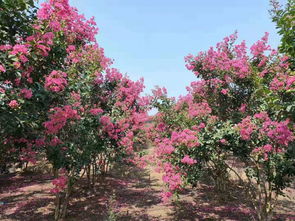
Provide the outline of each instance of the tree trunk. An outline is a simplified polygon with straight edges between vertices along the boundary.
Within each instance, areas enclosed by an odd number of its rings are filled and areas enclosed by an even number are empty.
[[[64,200],[62,207],[61,213],[61,217],[63,220],[66,216],[68,203],[69,203],[69,199],[71,191],[71,184],[69,180],[68,182],[66,192]]]
[[[60,193],[56,193],[55,203],[55,207],[54,220],[57,221],[59,220],[60,216]],[[54,168],[53,167],[53,172],[54,178],[57,178],[58,176],[58,169]]]

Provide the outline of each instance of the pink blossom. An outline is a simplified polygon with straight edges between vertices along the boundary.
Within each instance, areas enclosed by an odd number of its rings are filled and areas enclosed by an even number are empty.
[[[6,70],[4,66],[0,64],[0,72],[6,72]]]
[[[117,81],[121,79],[122,78],[122,74],[116,69],[114,68],[110,68],[112,69],[106,69],[106,79],[112,82],[113,81]]]
[[[27,89],[25,88],[21,90],[21,96],[27,99],[30,99],[31,98],[33,94],[32,95],[32,90],[31,89]]]
[[[36,139],[35,142],[36,147],[44,147],[45,145],[45,139],[43,138],[38,138],[40,139]]]
[[[24,63],[28,62],[28,58],[26,56],[22,55],[19,57],[22,62]]]
[[[266,121],[270,120],[269,119],[269,117],[267,113],[265,112],[259,112],[261,113],[257,113],[253,116],[258,119],[260,119]]]
[[[223,89],[222,88],[221,93],[225,95],[228,94],[229,89],[228,91],[228,89]]]
[[[292,89],[295,89],[295,76],[291,76],[286,73],[278,73],[273,79],[271,83],[270,84],[270,89],[274,91],[280,91]]]
[[[78,114],[77,110],[71,109],[73,108],[69,105],[67,105],[61,108],[59,107],[54,108],[53,111],[54,113],[49,116],[50,120],[46,122],[44,122],[44,126],[47,130],[46,129],[46,133],[51,134],[57,134],[66,124],[68,120],[79,120],[80,118],[79,114]]]
[[[246,51],[246,46],[244,42],[239,45],[235,45],[235,46],[232,52],[231,48],[238,35],[234,34],[235,37],[226,37],[223,42],[218,43],[215,50],[212,46],[207,52],[200,52],[196,57],[190,56],[186,57],[185,61],[187,62],[186,67],[190,70],[192,70],[199,75],[204,73],[208,73],[208,76],[214,75],[210,74],[217,70],[229,72],[233,72],[235,76],[240,77],[238,78],[243,78],[247,77],[250,73],[250,65],[248,61],[248,57]]]
[[[252,124],[251,117],[249,116],[245,118],[244,118],[241,123],[240,122],[237,126],[240,132],[240,134],[243,140],[250,140],[251,135],[253,132],[255,128],[256,130],[256,126],[253,122]]]
[[[59,138],[55,137],[54,138],[53,137],[49,143],[50,146],[54,147],[60,144],[64,144],[63,143]]]
[[[20,86],[21,82],[21,78],[16,78],[14,81],[14,82],[16,86]]]
[[[52,41],[52,40],[54,37],[55,36],[53,32],[48,32],[42,35],[44,36],[42,36],[43,40],[46,40],[47,42],[47,43]]]
[[[100,119],[100,121],[103,125],[107,125],[111,123],[111,120],[109,116],[104,115],[104,117],[103,115]]]
[[[162,132],[165,131],[166,127],[166,125],[162,122],[161,122],[158,124],[156,129]]]
[[[267,152],[271,152],[273,148],[270,144],[266,144],[268,145],[263,146],[264,151]]]
[[[37,43],[36,48],[39,49],[38,51],[41,55],[45,57],[48,56],[48,52],[50,51],[50,47],[48,47],[42,44],[38,44]]]
[[[75,45],[69,45],[66,50],[68,53],[69,53],[76,50],[76,49]]]
[[[164,203],[168,202],[170,198],[171,198],[173,194],[170,192],[165,192],[161,193],[161,196],[162,200]]]
[[[180,161],[185,164],[192,165],[196,163],[197,163],[197,161],[191,158],[187,155],[185,155],[183,159]]]
[[[239,109],[240,112],[244,113],[246,111],[247,105],[245,104],[241,104],[240,108]]]
[[[120,142],[120,145],[127,148],[132,152],[133,148],[133,138],[128,137],[124,137],[120,140],[119,144]]]
[[[3,51],[7,51],[11,49],[13,47],[10,45],[0,45],[0,50]]]
[[[80,101],[81,100],[81,96],[80,93],[72,92],[71,93],[71,97],[76,101]]]
[[[197,103],[195,102],[192,94],[188,94],[188,95],[179,98],[178,102],[176,105],[175,109],[177,110],[181,108],[184,104],[187,105],[188,105],[189,110],[188,108],[189,116],[192,118],[197,117],[201,117],[208,116],[212,111],[208,103],[204,101],[205,102],[199,102]]]
[[[207,81],[203,80],[197,80],[199,81],[195,81],[191,83],[190,87],[188,87],[186,88],[188,92],[190,92],[192,94],[196,94],[202,97],[205,97],[206,93],[206,91]]]
[[[103,74],[99,72],[95,72],[96,79],[95,77],[94,83],[98,85],[102,84],[104,81],[103,77],[104,78]]]
[[[103,116],[101,116],[100,121],[102,130],[106,133],[108,134],[108,136],[114,139],[118,139],[118,135],[120,131],[121,133],[121,129],[117,127],[117,125],[112,122],[110,117],[105,115]]]
[[[172,145],[170,140],[166,138],[162,140],[163,141],[159,143],[156,149],[156,154],[159,156],[168,155],[174,152],[175,148]]]
[[[163,163],[162,167],[164,174],[162,177],[163,183],[164,181],[167,185],[168,183],[169,190],[173,191],[177,189],[180,189],[181,185],[182,185],[181,174],[176,171],[176,168],[170,163],[166,162],[164,163]]]
[[[288,118],[287,120],[279,122],[268,120],[263,123],[263,128],[261,129],[261,133],[264,134],[265,134],[275,142],[281,145],[288,146],[288,143],[292,141],[294,141],[295,138],[292,132],[289,128],[288,126],[289,122]]]
[[[94,108],[89,111],[92,115],[97,115],[104,112],[103,111],[101,108]]]
[[[225,139],[221,139],[220,142],[222,144],[226,144],[227,142],[227,140]]]
[[[19,103],[15,100],[11,100],[8,104],[10,107],[14,109],[18,107],[19,105]]]
[[[179,132],[173,131],[171,135],[171,140],[173,144],[178,145],[185,145],[191,148],[194,147],[196,147],[200,145],[198,141],[198,136],[197,138],[196,132],[188,129],[184,129],[183,131]]]
[[[152,92],[155,97],[159,97],[167,95],[167,89],[163,87],[164,88],[157,87],[153,90],[152,91]]]
[[[18,44],[14,45],[11,52],[10,53],[11,55],[24,54],[24,55],[28,54],[28,46],[26,45],[25,45]]]
[[[66,81],[67,74],[63,72],[59,71],[52,71],[45,79],[45,88],[50,91],[57,92],[63,91],[67,85],[67,79]]]
[[[264,36],[263,36],[261,40],[257,41],[256,43],[252,45],[250,49],[252,54],[255,56],[253,57],[258,57],[262,55],[263,55],[263,54],[266,50],[270,50],[270,46],[268,45],[267,45],[269,33],[266,32]]]
[[[64,190],[65,189],[68,182],[68,178],[64,175],[61,176],[53,180],[52,183],[55,187],[50,191],[53,193],[58,193]]]
[[[21,67],[21,63],[17,61],[15,62],[13,62],[13,66],[17,69],[19,69]]]
[[[47,3],[43,3],[42,2],[41,7],[38,11],[37,15],[38,19],[42,20],[49,19],[50,15],[50,5]]]
[[[252,152],[255,153],[263,154],[262,155],[264,158],[264,160],[268,160],[269,159],[268,156],[269,158],[269,153],[273,151],[275,149],[271,146],[273,145],[267,144],[265,145],[264,146],[255,148]]]

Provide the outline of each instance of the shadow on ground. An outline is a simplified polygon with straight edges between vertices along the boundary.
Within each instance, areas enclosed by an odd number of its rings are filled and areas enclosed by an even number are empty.
[[[250,205],[241,188],[236,184],[229,185],[227,193],[221,193],[215,190],[210,182],[203,182],[194,189],[188,189],[183,191],[179,200],[167,205],[163,205],[160,198],[161,185],[160,176],[157,176],[153,170],[137,168],[133,166],[115,166],[109,175],[101,176],[94,187],[89,190],[86,179],[82,179],[78,184],[77,188],[73,191],[66,220],[70,221],[81,220],[85,221],[96,220],[106,220],[112,213],[118,220],[127,221],[175,221],[179,220],[183,221],[204,220],[252,220],[254,212]],[[30,173],[28,174],[11,174],[0,177],[0,201],[3,202],[0,206],[0,220],[20,220],[24,221],[47,220],[52,220],[54,206],[53,202],[54,198],[49,192],[52,187],[50,183],[52,177],[44,175]],[[288,194],[291,198],[281,198],[278,205],[278,209],[275,218],[277,220],[291,220],[295,219],[295,215],[294,211],[295,205],[295,189],[290,187]]]

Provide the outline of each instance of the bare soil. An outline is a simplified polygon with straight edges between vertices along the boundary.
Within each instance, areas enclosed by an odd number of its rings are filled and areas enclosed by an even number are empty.
[[[68,215],[66,219],[70,221],[91,220],[107,220],[111,213],[119,220],[126,221],[135,220],[153,221],[198,220],[255,220],[253,210],[247,199],[238,185],[233,184],[228,187],[228,193],[220,193],[214,190],[213,186],[208,182],[204,181],[197,188],[184,190],[177,201],[172,202],[168,204],[162,204],[160,194],[164,186],[161,180],[161,175],[155,172],[153,165],[144,169],[125,165],[127,166],[114,167],[110,174],[102,177],[92,189],[88,190],[86,180],[81,180],[73,192],[68,210]],[[0,220],[11,221],[19,220],[24,221],[49,220],[53,220],[54,196],[50,193],[52,176],[35,173],[15,173],[13,174],[0,176]],[[279,203],[275,216],[275,220],[295,220],[295,186],[286,190],[287,197],[281,197]]]

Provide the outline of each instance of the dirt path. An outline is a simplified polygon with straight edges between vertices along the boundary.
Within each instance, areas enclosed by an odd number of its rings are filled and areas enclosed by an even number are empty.
[[[68,216],[66,220],[71,221],[91,220],[100,221],[108,220],[108,217],[115,216],[117,220],[128,221],[169,221],[186,220],[190,221],[197,220],[250,220],[253,212],[249,204],[242,195],[242,190],[230,186],[231,197],[216,192],[210,184],[202,184],[195,190],[186,190],[180,196],[180,200],[165,206],[161,201],[161,191],[163,187],[160,174],[156,173],[153,166],[149,166],[144,169],[135,167],[121,166],[115,166],[108,176],[101,178],[94,188],[89,190],[84,181],[79,182],[78,187],[73,193],[68,210]],[[38,174],[11,174],[10,176],[0,176],[0,216],[0,220],[10,221],[19,220],[23,221],[48,220],[52,220],[53,206],[53,197],[48,190],[52,187],[50,183],[52,177]],[[295,188],[290,188],[288,194],[290,198],[281,198],[277,212],[277,220],[295,220]]]
[[[127,166],[117,166],[106,176],[99,180],[95,187],[90,190],[86,188],[85,180],[80,182],[73,194],[69,207],[67,220],[106,220],[111,211],[115,214],[118,220],[167,220],[171,211],[168,207],[162,204],[160,194],[162,189],[161,176],[153,171],[153,167],[149,167],[145,169]],[[34,221],[39,219],[44,220],[52,220],[54,206],[53,202],[54,198],[50,193],[52,176],[32,174],[11,174],[0,177],[0,220],[30,220]]]

